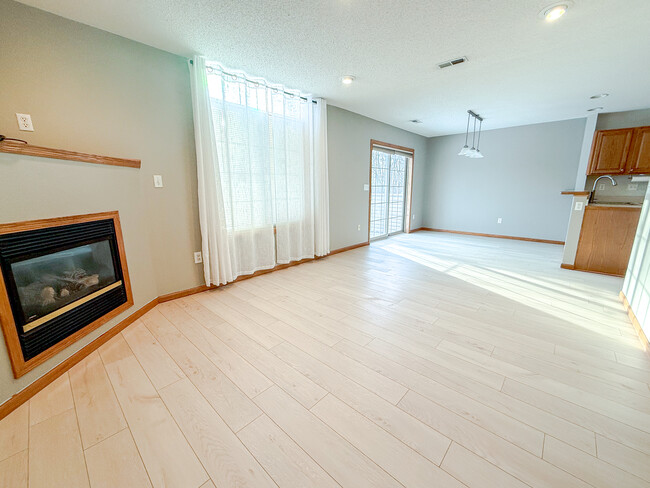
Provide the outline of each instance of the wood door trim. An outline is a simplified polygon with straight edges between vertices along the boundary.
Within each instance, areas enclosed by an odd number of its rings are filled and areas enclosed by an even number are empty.
[[[71,368],[145,314],[159,303],[203,292],[218,287],[204,285],[160,296],[155,298],[95,339],[70,356],[0,405],[0,420],[5,417]],[[334,250],[327,255],[279,265],[262,273],[241,276],[236,281],[242,281],[263,274],[323,258],[370,245],[367,241]]]
[[[114,226],[123,280],[127,298],[126,302],[32,358],[26,361],[23,356],[20,342],[1,269],[0,270],[0,323],[3,333],[14,376],[17,379],[44,362],[129,308],[133,305],[133,298],[118,211],[100,213],[12,223],[0,224],[0,235],[51,227],[57,227],[66,225],[112,219]]]
[[[406,147],[373,139],[370,139],[369,179],[368,216],[368,241],[370,241],[371,209],[372,185],[372,154],[374,146],[392,149],[404,152],[411,155],[411,161],[407,177],[407,185],[405,199],[405,212],[404,233],[412,233],[411,226],[412,203],[413,185],[413,177],[415,161],[415,149]],[[406,205],[406,198],[408,198],[408,205]]]
[[[141,160],[137,159],[118,158],[87,153],[65,150],[12,142],[8,141],[4,141],[0,143],[0,152],[14,154],[55,159],[75,161],[88,163],[137,168],[141,168]]]
[[[562,191],[561,194],[564,195],[583,196],[589,196],[590,192],[588,191]]]

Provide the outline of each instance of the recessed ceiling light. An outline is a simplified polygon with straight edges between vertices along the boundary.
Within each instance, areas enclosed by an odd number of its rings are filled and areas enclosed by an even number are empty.
[[[342,83],[347,85],[352,84],[355,79],[355,77],[351,75],[346,75],[342,77]]]
[[[610,95],[607,93],[603,93],[595,95],[594,95],[589,98],[591,99],[598,99],[607,97]]]
[[[552,22],[558,19],[564,15],[568,9],[572,2],[566,0],[566,1],[553,4],[548,6],[541,11],[540,10],[539,16],[544,19],[548,22]]]
[[[594,107],[587,110],[588,111],[590,112],[602,110],[605,108],[603,107]]]

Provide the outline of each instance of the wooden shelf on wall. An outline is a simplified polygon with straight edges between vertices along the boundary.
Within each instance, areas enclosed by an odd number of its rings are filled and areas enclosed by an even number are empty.
[[[14,154],[48,158],[84,162],[88,163],[137,168],[141,168],[141,160],[137,159],[132,159],[118,158],[78,152],[50,148],[8,141],[4,141],[0,143],[0,152]]]

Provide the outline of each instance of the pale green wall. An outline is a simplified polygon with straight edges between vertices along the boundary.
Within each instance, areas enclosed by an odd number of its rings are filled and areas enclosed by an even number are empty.
[[[119,210],[135,301],[135,306],[18,380],[13,378],[4,342],[0,340],[0,403],[158,295],[196,286],[201,283],[202,267],[193,264],[192,252],[200,249],[196,195],[196,172],[188,69],[183,58],[7,0],[0,0],[0,134],[26,139],[34,144],[111,156],[142,159],[142,169],[134,169],[4,154],[0,154],[0,223],[114,210]],[[18,132],[15,112],[31,114],[36,132]],[[163,174],[165,188],[153,189],[152,174]]]
[[[368,216],[369,192],[364,190],[363,184],[369,184],[370,146],[371,139],[415,149],[414,166],[413,208],[412,213],[415,217],[412,221],[411,228],[419,228],[422,224],[422,201],[425,190],[424,177],[427,164],[427,139],[423,137],[331,105],[328,108],[328,147],[330,198],[330,234],[332,250],[368,241]],[[361,230],[357,230],[357,225],[361,225]]]

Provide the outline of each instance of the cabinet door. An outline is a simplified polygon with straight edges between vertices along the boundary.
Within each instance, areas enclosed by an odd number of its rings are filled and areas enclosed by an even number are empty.
[[[626,271],[633,244],[640,215],[640,208],[614,207],[602,207],[589,205],[585,209],[575,261],[575,270],[590,271],[619,276],[623,276]]]
[[[634,129],[616,129],[618,130],[597,131],[592,150],[591,159],[588,174],[620,174],[626,172],[628,159],[631,149],[631,143]]]
[[[635,129],[633,144],[633,150],[628,165],[628,172],[633,173],[650,173],[650,127],[643,127]]]

